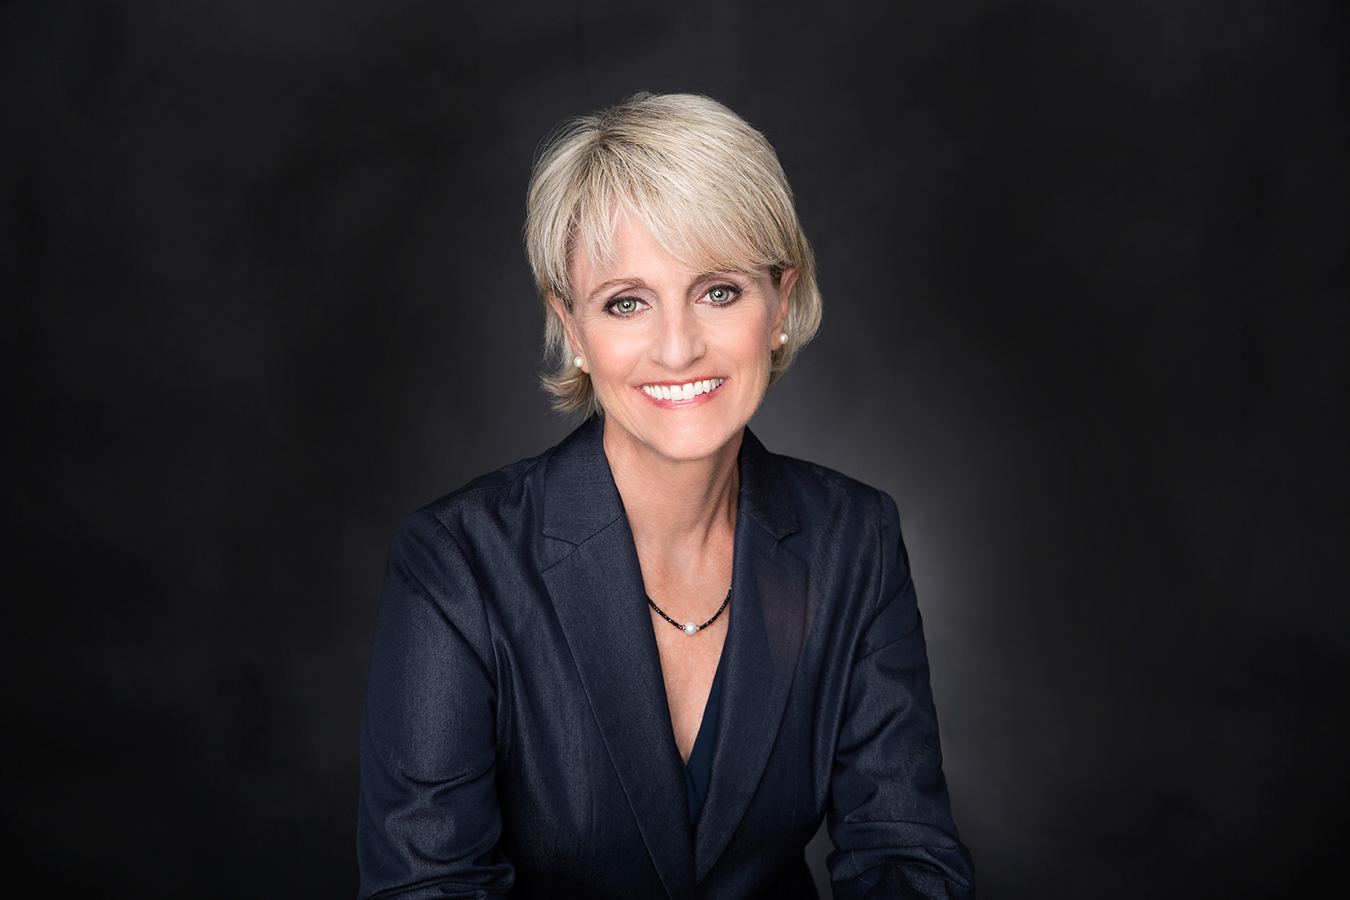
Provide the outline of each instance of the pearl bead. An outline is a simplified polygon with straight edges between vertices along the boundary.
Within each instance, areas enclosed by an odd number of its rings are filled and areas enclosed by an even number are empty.
[[[688,622],[683,626],[683,630],[689,635],[695,634],[699,629],[697,624],[693,622]]]

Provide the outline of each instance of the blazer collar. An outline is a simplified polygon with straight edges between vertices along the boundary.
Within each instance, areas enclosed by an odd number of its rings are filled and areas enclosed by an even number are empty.
[[[761,779],[779,729],[807,623],[806,564],[779,545],[780,539],[798,530],[798,519],[777,461],[747,429],[740,452],[740,488],[722,703],[713,751],[711,781],[696,835],[690,832],[681,759],[675,746],[660,665],[635,546],[602,445],[603,421],[596,416],[560,444],[547,464],[542,528],[545,538],[544,578],[607,749],[649,851],[671,898],[689,898],[730,841]]]
[[[730,841],[760,783],[778,735],[807,627],[807,565],[779,542],[800,527],[780,465],[747,428],[740,453],[740,487],[729,626],[723,652],[725,665],[723,695],[713,753],[710,784],[696,832],[696,879],[701,881],[710,871]]]

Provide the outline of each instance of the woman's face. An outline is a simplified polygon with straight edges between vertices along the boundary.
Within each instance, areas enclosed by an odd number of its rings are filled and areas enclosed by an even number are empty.
[[[637,218],[626,214],[620,219],[612,261],[597,268],[584,250],[577,252],[572,269],[574,307],[570,314],[557,297],[550,300],[563,320],[573,354],[581,356],[606,417],[606,447],[612,453],[653,453],[674,462],[706,459],[735,443],[763,397],[769,380],[771,351],[777,346],[797,271],[788,268],[776,284],[767,271],[758,274],[693,272],[662,250]]]

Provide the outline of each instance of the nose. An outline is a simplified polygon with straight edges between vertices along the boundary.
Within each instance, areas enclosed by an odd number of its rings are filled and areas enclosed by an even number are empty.
[[[661,363],[673,372],[685,370],[703,356],[706,348],[703,331],[704,325],[690,304],[679,302],[672,304],[663,304],[659,325],[658,352]]]

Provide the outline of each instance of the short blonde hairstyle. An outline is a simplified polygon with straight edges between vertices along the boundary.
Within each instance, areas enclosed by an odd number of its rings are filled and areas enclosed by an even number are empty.
[[[555,369],[541,380],[560,411],[588,414],[601,411],[589,375],[572,365],[563,324],[548,298],[555,295],[569,311],[573,308],[572,265],[578,247],[584,243],[593,261],[612,259],[617,222],[625,211],[639,219],[661,248],[694,271],[759,273],[767,269],[776,282],[788,267],[798,270],[784,327],[788,340],[772,352],[770,385],[778,380],[819,327],[822,305],[816,281],[814,255],[797,219],[792,193],[773,148],[761,133],[719,102],[698,94],[637,94],[606,110],[566,121],[545,140],[534,167],[529,190],[525,242],[546,318],[546,359]]]

